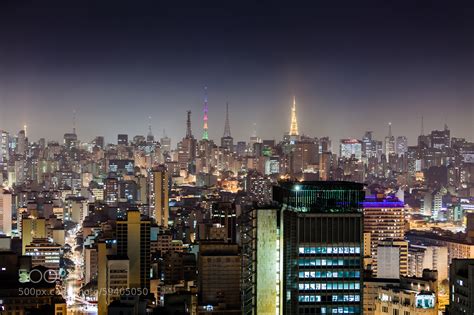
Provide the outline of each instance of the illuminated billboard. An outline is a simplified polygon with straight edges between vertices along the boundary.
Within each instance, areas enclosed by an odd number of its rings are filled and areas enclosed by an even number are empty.
[[[416,295],[416,308],[430,309],[435,307],[435,297],[434,293],[420,293]]]

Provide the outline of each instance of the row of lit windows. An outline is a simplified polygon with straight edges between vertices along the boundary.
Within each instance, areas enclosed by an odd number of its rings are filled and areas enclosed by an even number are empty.
[[[298,261],[298,265],[301,266],[359,266],[360,264],[360,259],[305,259],[300,258]]]
[[[360,295],[356,294],[357,295],[353,295],[349,294],[351,295],[333,295],[328,296],[331,302],[360,302]],[[299,296],[298,297],[298,301],[301,302],[321,302],[323,297],[320,295],[301,295]]]
[[[360,289],[360,283],[358,282],[333,282],[331,283],[299,283],[299,290],[303,291],[312,290],[356,290]]]
[[[25,255],[32,256],[60,256],[60,255],[59,251],[55,252],[33,252],[27,251],[26,250]]]
[[[356,306],[346,306],[342,307],[319,307],[315,308],[316,314],[360,314],[360,307]],[[301,312],[304,309],[300,309]]]
[[[299,274],[299,278],[352,278],[359,278],[360,276],[360,271],[307,271],[300,271]]]
[[[347,246],[345,247],[299,247],[299,254],[360,254],[362,248],[358,247],[353,247]]]

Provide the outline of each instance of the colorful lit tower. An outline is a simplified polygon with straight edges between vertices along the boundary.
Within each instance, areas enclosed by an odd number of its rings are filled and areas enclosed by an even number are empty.
[[[294,96],[293,100],[293,104],[291,112],[291,120],[290,131],[289,135],[292,136],[297,136],[299,135],[298,130],[298,126],[296,112],[296,101]]]
[[[207,91],[207,87],[204,87],[204,107],[203,114],[204,112],[203,121],[203,132],[202,139],[205,140],[209,140],[208,131],[208,102]]]

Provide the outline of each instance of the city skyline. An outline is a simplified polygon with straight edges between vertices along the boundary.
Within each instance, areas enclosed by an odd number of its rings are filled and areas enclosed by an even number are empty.
[[[0,3],[0,314],[167,315],[283,315],[306,314],[423,315],[474,314],[474,49],[474,6],[467,2],[416,1],[395,3],[363,1],[283,3],[120,1],[4,1]]]
[[[86,130],[85,134],[91,134],[92,136],[84,138],[80,132],[76,132],[78,128],[76,118],[77,113],[74,109],[71,118],[70,130],[64,130],[64,134],[71,132],[78,135],[78,140],[84,143],[88,143],[94,140],[98,136],[104,137],[105,143],[113,144],[117,142],[117,136],[125,134],[132,138],[135,136],[146,136],[151,131],[157,142],[160,142],[160,138],[164,137],[168,137],[178,143],[180,139],[186,136],[187,122],[184,122],[183,135],[176,134],[176,137],[170,137],[169,129],[154,130],[152,115],[147,117],[146,132],[128,133],[122,129],[112,130],[100,134],[90,130]],[[200,140],[205,132],[207,139],[215,142],[225,134],[226,124],[224,119],[223,131],[220,136],[216,131],[210,133],[208,128],[204,128],[204,120],[207,127],[209,123],[208,114],[207,96],[206,98],[206,119],[204,119],[204,113],[200,121],[201,125],[196,127],[195,113],[189,110],[186,111],[186,115],[190,111],[191,119],[191,128],[192,134],[196,139]],[[363,139],[366,132],[370,132],[375,139],[382,140],[387,136],[392,128],[393,123],[390,121],[385,124],[386,134],[378,133],[372,128],[368,126],[359,134],[348,135],[341,138],[337,138],[329,134],[321,134],[317,135],[303,132],[299,135],[313,138],[328,137],[337,143],[345,139]],[[416,145],[418,140],[418,135],[426,135],[435,130],[443,130],[447,127],[451,130],[456,130],[456,127],[452,128],[446,121],[438,127],[431,128],[429,123],[427,124],[426,119],[423,115],[418,118],[419,130],[418,134],[408,138],[404,133],[395,133],[395,137],[400,136],[407,137],[408,145]],[[252,130],[246,132],[249,134],[247,138],[234,138],[238,141],[242,141],[247,142],[250,138],[256,134],[260,139],[265,140],[265,139],[279,141],[287,134],[291,134],[293,104],[289,111],[289,127],[279,135],[272,135],[268,137],[263,137],[258,134],[258,125],[252,124]],[[63,134],[59,133],[49,138],[37,134],[33,131],[34,136],[31,136],[31,125],[24,123],[17,132],[11,130],[2,129],[12,135],[16,134],[23,129],[27,134],[29,141],[36,142],[42,138],[48,141],[63,141]],[[464,138],[469,141],[473,138],[469,135],[453,134],[454,138]],[[296,114],[298,126],[301,118]],[[236,122],[237,126],[240,123]]]
[[[365,4],[343,8],[320,4],[316,7],[269,7],[258,5],[218,7],[212,6],[179,8],[171,5],[147,4],[136,6],[120,3],[111,8],[104,4],[65,6],[53,1],[45,10],[32,3],[20,6],[4,3],[0,11],[2,46],[0,65],[0,126],[15,134],[25,123],[37,137],[53,138],[72,129],[72,111],[77,110],[77,129],[81,139],[91,139],[98,134],[112,140],[117,133],[146,134],[150,115],[155,136],[160,136],[164,128],[173,140],[183,137],[187,109],[193,112],[193,134],[202,135],[203,86],[209,87],[209,137],[218,140],[224,132],[225,104],[229,101],[231,120],[242,128],[234,128],[233,135],[235,139],[249,139],[256,123],[260,138],[278,138],[289,129],[288,115],[293,95],[297,96],[300,132],[313,136],[330,136],[336,139],[361,136],[368,126],[380,137],[387,135],[387,123],[392,121],[394,134],[407,136],[412,145],[420,131],[420,117],[424,116],[426,130],[441,129],[446,122],[455,135],[474,138],[472,100],[473,47],[471,37],[474,24],[470,18],[473,9],[460,5],[448,8],[435,2],[428,7],[404,4],[388,7]],[[349,118],[359,123],[340,124]]]

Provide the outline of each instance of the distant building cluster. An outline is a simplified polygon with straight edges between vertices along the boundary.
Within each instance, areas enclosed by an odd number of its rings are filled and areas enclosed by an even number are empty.
[[[280,141],[262,139],[255,134],[247,141],[234,141],[231,132],[230,110],[227,103],[223,136],[218,143],[209,138],[207,89],[203,104],[202,137],[195,137],[192,130],[192,113],[187,111],[182,138],[173,146],[170,137],[155,138],[150,124],[147,135],[118,134],[116,143],[107,143],[101,135],[87,142],[79,139],[75,126],[64,135],[62,143],[41,139],[33,141],[25,126],[16,134],[0,130],[0,314],[48,314],[63,315],[71,313],[124,314],[384,314],[403,315],[426,314],[474,314],[474,143],[452,135],[448,127],[424,134],[423,126],[415,145],[411,146],[405,136],[394,136],[389,122],[387,136],[378,141],[370,130],[360,138],[335,139],[303,135],[299,129],[295,98],[292,103],[289,130]]]

